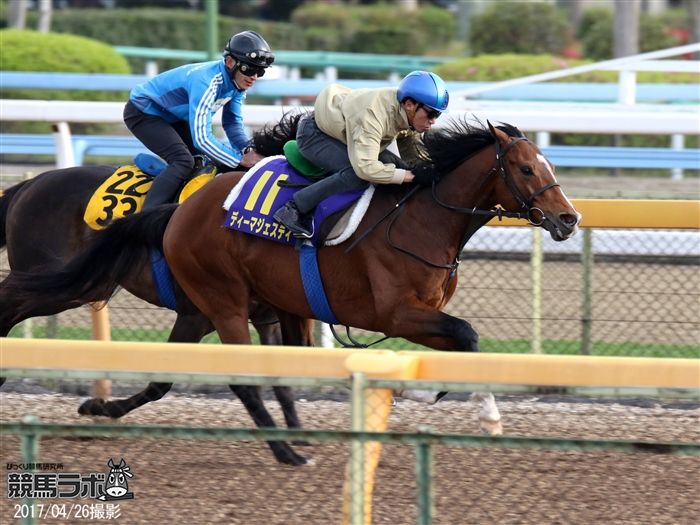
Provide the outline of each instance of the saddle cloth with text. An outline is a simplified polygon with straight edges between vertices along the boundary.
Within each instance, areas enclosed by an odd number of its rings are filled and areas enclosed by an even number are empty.
[[[311,182],[291,166],[283,155],[265,158],[248,171],[230,193],[223,206],[227,211],[224,227],[289,245],[295,245],[297,240],[287,228],[273,220],[273,213],[293,197],[294,193]],[[368,206],[375,188],[370,185],[369,189],[344,192],[327,198],[318,205],[314,213],[315,228],[312,243],[318,247],[327,238],[326,245],[338,244],[349,237],[357,227]],[[336,230],[331,231],[332,225],[325,224],[330,221],[336,222],[345,210],[358,200],[358,204],[354,207],[343,231],[336,235]]]

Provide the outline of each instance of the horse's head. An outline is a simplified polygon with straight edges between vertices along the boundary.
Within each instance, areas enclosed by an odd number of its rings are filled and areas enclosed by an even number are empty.
[[[525,212],[530,223],[535,226],[540,226],[547,230],[555,241],[563,241],[574,235],[577,231],[581,216],[575,209],[570,201],[564,194],[556,180],[552,164],[547,160],[536,145],[531,142],[514,127],[506,125],[494,128],[489,121],[489,128],[496,140],[497,160],[496,168],[500,179],[495,190],[497,201],[508,211]]]

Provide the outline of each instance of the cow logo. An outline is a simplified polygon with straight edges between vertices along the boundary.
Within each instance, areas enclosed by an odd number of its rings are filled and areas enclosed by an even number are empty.
[[[99,500],[106,501],[131,499],[135,498],[133,492],[128,492],[128,482],[127,478],[133,478],[133,473],[130,472],[130,468],[122,457],[118,464],[115,464],[111,457],[107,464],[110,469],[106,476],[104,484],[104,494],[98,497]]]

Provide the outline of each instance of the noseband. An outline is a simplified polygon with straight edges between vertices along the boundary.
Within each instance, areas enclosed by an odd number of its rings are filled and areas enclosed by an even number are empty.
[[[481,183],[481,187],[488,181],[492,174],[496,173],[500,175],[511,194],[524,212],[510,212],[500,208],[488,210],[483,210],[476,208],[463,208],[450,205],[440,200],[436,192],[436,181],[432,187],[432,194],[435,201],[442,207],[462,213],[477,215],[496,217],[500,219],[503,217],[524,219],[534,226],[542,226],[546,220],[544,212],[533,204],[535,198],[551,188],[561,186],[556,182],[547,184],[531,193],[529,197],[525,197],[516,184],[504,160],[508,153],[520,141],[531,143],[526,137],[515,137],[503,150],[498,140],[494,135],[496,152],[496,162]],[[534,217],[540,216],[539,220]]]

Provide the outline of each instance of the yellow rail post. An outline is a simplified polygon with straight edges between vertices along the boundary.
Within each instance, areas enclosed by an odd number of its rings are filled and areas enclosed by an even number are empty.
[[[91,304],[92,331],[93,339],[100,341],[111,341],[111,332],[107,302],[100,302]],[[94,396],[101,399],[106,400],[111,397],[112,389],[112,380],[103,379],[96,380],[93,386]]]
[[[346,359],[345,366],[353,373],[353,431],[362,430],[366,432],[381,432],[386,431],[392,403],[392,389],[364,388],[365,378],[402,379],[413,379],[417,373],[418,361],[414,356],[399,355],[389,350],[380,354],[353,353]],[[346,474],[343,490],[343,512],[342,521],[343,525],[371,525],[372,511],[372,496],[376,469],[379,462],[382,445],[378,441],[362,443],[353,442],[353,453],[346,468]],[[361,407],[355,405],[362,402]]]

